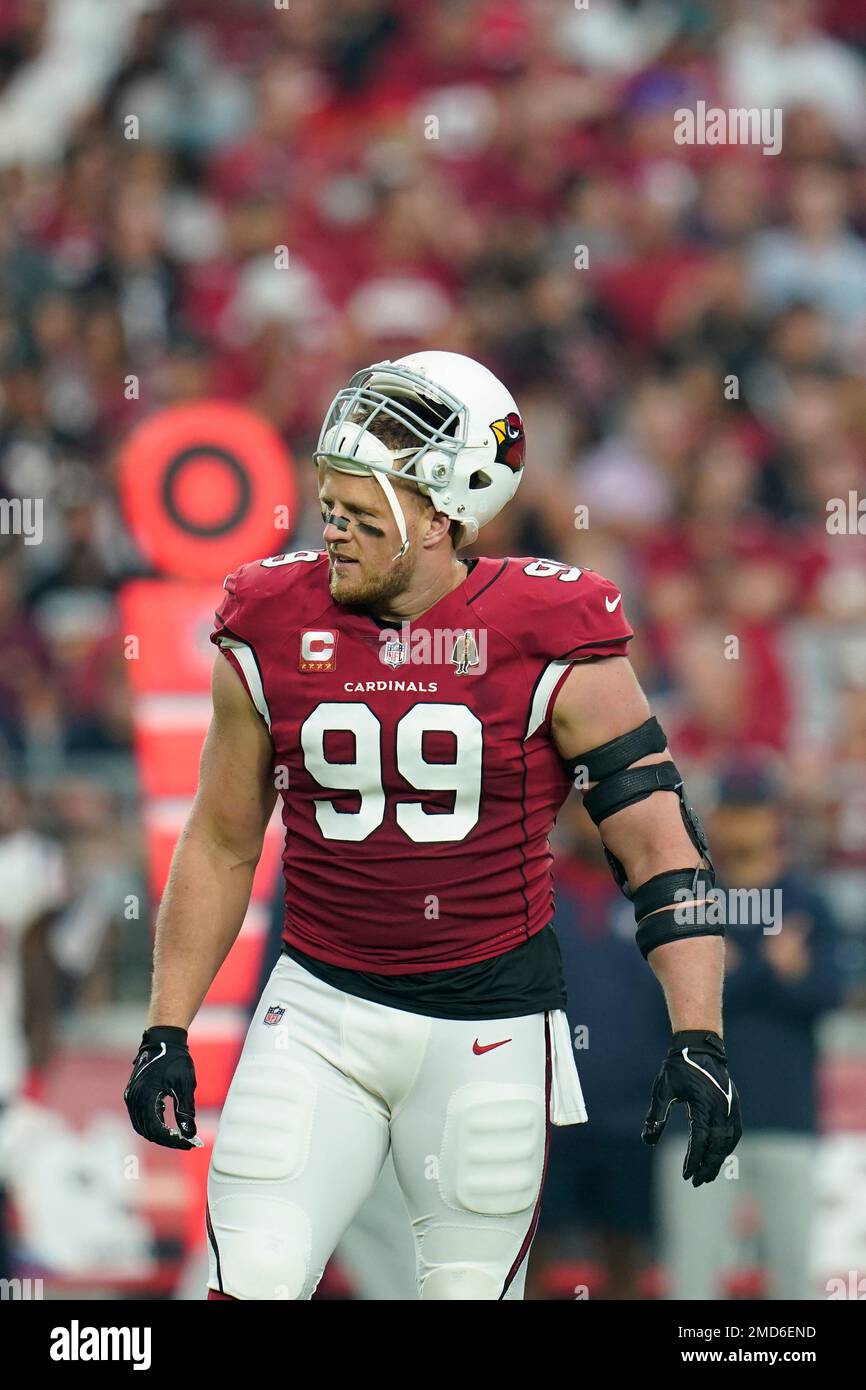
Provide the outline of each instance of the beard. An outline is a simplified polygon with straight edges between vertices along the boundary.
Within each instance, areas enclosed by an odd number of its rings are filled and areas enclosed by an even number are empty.
[[[361,564],[345,573],[336,573],[332,564],[329,569],[329,590],[334,601],[347,605],[358,605],[366,607],[382,606],[399,595],[407,588],[415,569],[415,558],[411,547],[406,554],[393,561],[386,571],[365,574]]]

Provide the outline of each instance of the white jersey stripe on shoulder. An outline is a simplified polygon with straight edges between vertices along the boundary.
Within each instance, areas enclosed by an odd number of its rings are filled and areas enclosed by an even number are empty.
[[[544,669],[535,687],[524,741],[528,740],[544,722],[551,695],[564,670],[573,663],[567,660],[555,660]]]
[[[240,665],[256,708],[265,721],[269,731],[271,728],[271,718],[265,697],[259,669],[252,648],[235,638],[223,635],[218,638],[220,647],[232,651]]]

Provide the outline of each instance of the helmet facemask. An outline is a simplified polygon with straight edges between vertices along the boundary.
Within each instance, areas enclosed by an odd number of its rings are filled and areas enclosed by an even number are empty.
[[[388,363],[369,367],[355,374],[347,386],[337,394],[324,422],[314,456],[317,462],[323,459],[346,472],[365,472],[370,469],[414,482],[424,490],[445,491],[452,479],[456,457],[466,443],[467,412],[462,402],[418,373]],[[364,426],[365,430],[377,419],[394,421],[418,440],[416,445],[390,451],[393,465],[364,459],[363,434],[353,430],[341,438],[341,427],[347,424]],[[420,460],[433,449],[439,455],[432,467],[419,470]]]
[[[466,442],[466,410],[458,399],[412,370],[387,363],[367,368],[355,374],[346,387],[337,394],[323,424],[314,456],[315,463],[324,461],[340,471],[362,474],[372,472],[384,491],[400,533],[401,547],[395,559],[401,558],[409,547],[405,518],[389,476],[415,483],[426,495],[447,489],[453,475],[456,458]],[[417,440],[417,444],[389,450],[369,428],[376,422],[392,422]],[[423,458],[427,465],[422,472],[418,466]]]

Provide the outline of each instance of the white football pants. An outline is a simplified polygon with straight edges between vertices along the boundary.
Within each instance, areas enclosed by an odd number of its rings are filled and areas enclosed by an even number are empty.
[[[208,1177],[209,1288],[239,1300],[310,1300],[334,1248],[375,1185],[390,1148],[414,1235],[419,1299],[522,1299],[528,1253],[537,1222],[547,1152],[552,1072],[550,1014],[481,1021],[448,1020],[413,1014],[337,991],[282,954],[257,1008],[222,1113]]]

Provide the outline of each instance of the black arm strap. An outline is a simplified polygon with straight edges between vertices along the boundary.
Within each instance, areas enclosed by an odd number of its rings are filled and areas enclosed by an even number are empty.
[[[719,923],[702,921],[699,918],[693,922],[678,920],[684,914],[678,913],[676,906],[663,909],[644,919],[637,925],[636,942],[645,960],[653,949],[673,941],[705,936],[724,936],[724,928]]]
[[[656,718],[652,716],[640,726],[619,737],[568,760],[562,760],[572,782],[578,769],[584,771],[584,782],[597,782],[627,768],[634,762],[650,754],[664,752],[666,745],[666,738]]]
[[[636,942],[645,959],[655,947],[676,940],[705,935],[724,935],[724,929],[715,912],[707,919],[706,905],[713,902],[711,895],[715,880],[714,871],[699,867],[667,871],[654,876],[639,887],[632,896],[637,924]]]
[[[658,874],[645,882],[634,892],[633,899],[635,916],[638,921],[649,914],[680,901],[687,906],[689,900],[683,895],[687,891],[694,902],[705,898],[707,892],[714,887],[715,874],[699,867],[667,871]],[[679,901],[675,895],[679,892],[682,896]]]
[[[584,795],[584,806],[596,825],[609,816],[659,791],[673,791],[678,793],[682,786],[682,780],[675,765],[671,760],[661,763],[617,772],[601,781]]]
[[[682,778],[672,760],[635,768],[630,764],[648,755],[664,751],[667,745],[666,736],[654,716],[633,730],[563,763],[573,781],[578,768],[583,771],[585,781],[597,784],[583,795],[584,806],[597,826],[609,816],[660,791],[670,791],[678,794],[683,822],[691,840],[705,862],[711,887],[715,880],[707,838],[700,820],[684,791]],[[624,866],[605,846],[605,854],[616,882],[626,896],[632,898]],[[654,909],[644,907],[638,917]],[[640,893],[650,886],[643,885]]]

